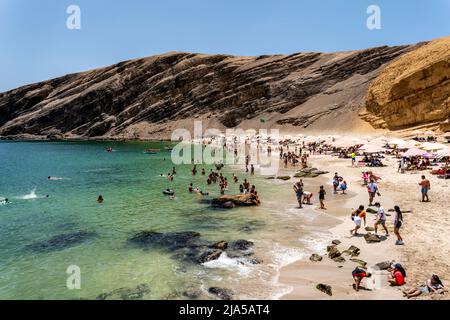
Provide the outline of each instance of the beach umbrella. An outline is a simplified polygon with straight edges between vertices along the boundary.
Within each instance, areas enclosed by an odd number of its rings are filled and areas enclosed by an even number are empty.
[[[437,154],[435,153],[427,153],[429,152],[422,154],[422,157],[425,158],[436,158]]]
[[[450,148],[445,148],[447,149],[443,149],[437,152],[437,155],[443,157],[450,157]]]
[[[389,140],[388,143],[390,145],[403,145],[407,142],[405,140],[401,139],[391,139],[393,140]]]
[[[341,140],[333,142],[331,145],[338,148],[347,148],[354,147],[357,143],[354,142],[346,139],[345,140]]]
[[[378,145],[374,144],[366,144],[359,148],[358,150],[362,151],[366,153],[378,153],[387,151],[386,149]]]
[[[435,143],[425,142],[420,147],[421,149],[428,150],[440,150],[445,149],[448,147],[444,145],[439,143]]]
[[[401,155],[405,157],[417,156],[421,156],[426,153],[425,151],[414,147],[409,149],[404,153]]]

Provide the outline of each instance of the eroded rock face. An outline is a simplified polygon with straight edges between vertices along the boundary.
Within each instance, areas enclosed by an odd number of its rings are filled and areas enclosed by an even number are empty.
[[[402,56],[387,66],[371,84],[366,97],[366,108],[368,112],[361,115],[376,128],[402,129],[411,126],[436,122],[442,123],[443,128],[450,117],[450,36],[432,41]]]
[[[178,126],[178,120],[200,118],[210,121],[220,129],[237,126],[265,115],[267,126],[292,126],[322,129],[319,123],[340,126],[336,116],[357,119],[357,111],[362,102],[369,83],[388,62],[410,50],[411,46],[385,47],[364,50],[334,53],[298,53],[294,54],[252,57],[240,57],[225,55],[212,55],[177,52],[122,62],[113,66],[65,76],[51,80],[26,86],[0,94],[0,136],[12,138],[36,136],[49,139],[89,137],[127,139],[170,138],[172,126]]]

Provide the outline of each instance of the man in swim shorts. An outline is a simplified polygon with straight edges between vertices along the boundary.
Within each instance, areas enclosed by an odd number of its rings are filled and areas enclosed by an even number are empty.
[[[426,176],[422,175],[422,181],[418,183],[421,187],[422,198],[422,202],[429,202],[428,192],[430,189],[431,185],[429,180],[424,177]]]

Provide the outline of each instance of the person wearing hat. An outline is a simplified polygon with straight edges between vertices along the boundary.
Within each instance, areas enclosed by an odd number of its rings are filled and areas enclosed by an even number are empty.
[[[391,286],[401,286],[405,284],[406,271],[404,269],[399,263],[394,263],[389,269],[390,273],[391,271],[391,276],[389,282]]]

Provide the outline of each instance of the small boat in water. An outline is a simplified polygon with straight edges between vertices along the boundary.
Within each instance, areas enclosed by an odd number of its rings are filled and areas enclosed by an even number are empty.
[[[161,151],[160,150],[160,149],[145,149],[144,152],[146,154],[156,154]]]

